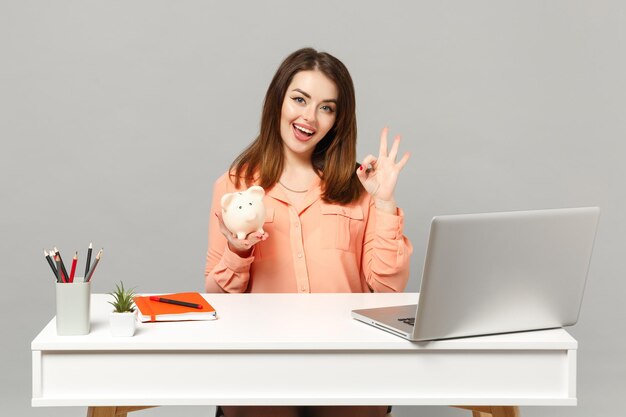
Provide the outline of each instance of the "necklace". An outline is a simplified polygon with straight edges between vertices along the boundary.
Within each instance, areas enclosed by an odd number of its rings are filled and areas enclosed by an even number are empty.
[[[302,190],[295,190],[288,187],[279,180],[280,181],[278,181],[281,186],[287,190],[296,193],[305,193],[309,191],[308,189]]]

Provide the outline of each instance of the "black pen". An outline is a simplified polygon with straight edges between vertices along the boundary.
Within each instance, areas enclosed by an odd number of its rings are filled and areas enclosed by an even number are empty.
[[[45,250],[44,249],[44,254],[47,260],[47,261],[51,268],[55,276],[55,280],[56,279],[58,283],[58,273],[54,265],[54,263],[49,253]]]
[[[165,298],[164,298],[157,296],[150,296],[150,300],[177,305],[194,308],[197,309],[202,309],[203,307],[202,305],[198,304],[181,301]]]

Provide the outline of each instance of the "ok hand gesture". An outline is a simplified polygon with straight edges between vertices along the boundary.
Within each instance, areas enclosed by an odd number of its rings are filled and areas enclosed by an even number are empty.
[[[357,175],[364,187],[366,191],[374,197],[377,208],[391,213],[395,213],[396,209],[394,193],[399,173],[408,161],[409,157],[408,151],[403,155],[399,162],[395,162],[398,152],[400,138],[399,134],[395,137],[389,153],[387,140],[388,128],[386,127],[381,131],[379,155],[377,158],[370,154],[364,158],[360,166],[357,170]]]

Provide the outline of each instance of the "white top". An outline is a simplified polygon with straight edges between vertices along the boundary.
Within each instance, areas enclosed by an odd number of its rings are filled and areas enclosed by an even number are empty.
[[[32,342],[31,350],[129,350],[133,351],[168,350],[353,350],[442,350],[465,349],[509,350],[577,349],[577,342],[563,329],[537,331],[429,342],[411,342],[353,319],[350,315],[351,310],[395,305],[414,304],[418,301],[418,293],[359,293],[317,294],[203,294],[209,303],[216,308],[218,319],[213,321],[139,323],[134,337],[111,337],[108,318],[111,307],[107,302],[112,297],[104,294],[92,294],[91,313],[91,333],[84,336],[57,336],[55,320],[51,321]]]

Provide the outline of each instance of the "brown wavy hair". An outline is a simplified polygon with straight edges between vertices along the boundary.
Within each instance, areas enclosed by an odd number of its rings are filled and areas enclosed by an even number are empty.
[[[274,186],[279,180],[284,168],[284,152],[280,129],[281,110],[287,89],[295,75],[301,71],[318,70],[334,82],[338,90],[335,124],[316,146],[312,155],[313,168],[322,181],[322,199],[327,202],[345,204],[358,200],[364,190],[356,175],[356,135],[357,135],[354,86],[350,75],[344,64],[332,55],[309,48],[303,48],[292,53],[281,63],[268,88],[264,102],[259,135],[230,165],[231,178],[238,188],[243,180],[246,186],[256,184],[268,189]]]

